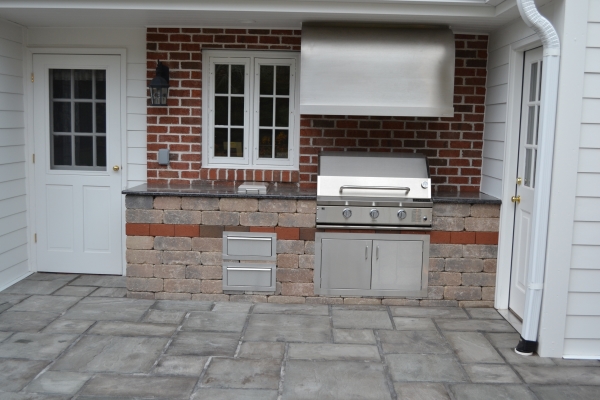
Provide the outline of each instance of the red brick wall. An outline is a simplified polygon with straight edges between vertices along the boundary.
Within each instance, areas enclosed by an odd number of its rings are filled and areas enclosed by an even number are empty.
[[[453,118],[415,118],[301,115],[300,150],[300,171],[274,171],[201,168],[201,143],[202,49],[300,50],[300,31],[256,29],[147,28],[148,81],[153,78],[157,59],[165,62],[170,68],[169,107],[148,107],[148,183],[190,184],[200,179],[235,181],[249,180],[287,182],[297,182],[304,187],[316,187],[317,156],[319,151],[345,151],[424,152],[429,158],[433,183],[438,190],[463,191],[478,191],[480,186],[488,36],[478,35],[456,35],[456,59],[454,104],[455,114]],[[171,166],[160,166],[156,163],[158,148],[171,148]]]

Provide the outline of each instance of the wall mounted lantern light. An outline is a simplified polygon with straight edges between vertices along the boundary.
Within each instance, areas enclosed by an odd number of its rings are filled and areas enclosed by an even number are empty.
[[[152,106],[166,106],[167,102],[169,83],[169,68],[158,60],[157,64],[155,77],[151,81],[149,86],[150,92],[150,98]]]

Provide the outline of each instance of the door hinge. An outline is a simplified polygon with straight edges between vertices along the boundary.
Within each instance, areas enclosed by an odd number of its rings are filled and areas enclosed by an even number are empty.
[[[31,81],[33,84],[34,80],[34,73],[31,73]]]
[[[37,235],[35,232],[34,237],[34,242],[37,243]]]
[[[35,165],[35,154],[32,154],[32,161]]]

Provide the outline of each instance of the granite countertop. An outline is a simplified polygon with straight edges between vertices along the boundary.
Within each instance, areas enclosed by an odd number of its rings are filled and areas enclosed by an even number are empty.
[[[123,190],[122,193],[128,195],[153,196],[209,197],[230,198],[241,198],[246,197],[264,199],[281,199],[312,200],[316,200],[316,189],[301,189],[295,184],[278,183],[269,185],[266,194],[237,194],[237,186],[229,184],[207,183],[209,182],[186,186],[154,185],[149,186],[144,184]],[[478,192],[433,192],[432,197],[434,203],[475,204],[501,204],[501,200],[492,196]]]

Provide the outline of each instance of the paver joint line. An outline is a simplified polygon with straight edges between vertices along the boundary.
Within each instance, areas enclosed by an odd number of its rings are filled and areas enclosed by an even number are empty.
[[[378,349],[382,365],[383,365],[385,380],[392,400],[398,400],[398,396],[396,392],[394,387],[393,380],[390,374],[389,367],[387,364],[383,350],[378,330],[374,330],[374,334],[376,339],[377,350]]]

